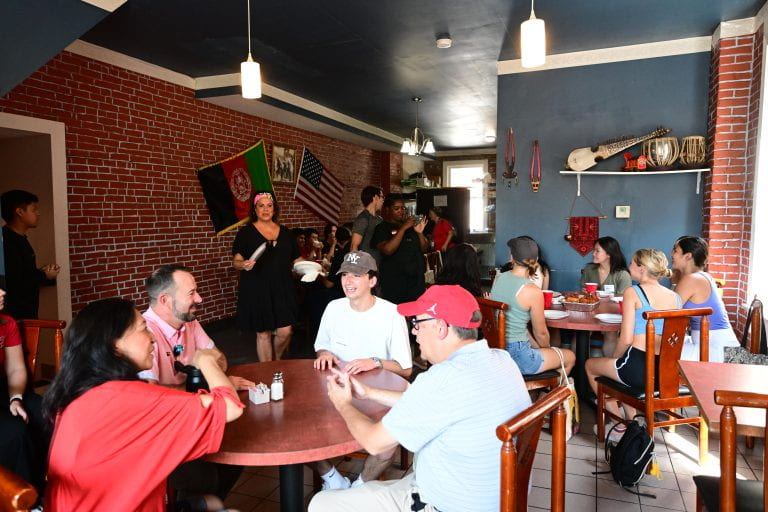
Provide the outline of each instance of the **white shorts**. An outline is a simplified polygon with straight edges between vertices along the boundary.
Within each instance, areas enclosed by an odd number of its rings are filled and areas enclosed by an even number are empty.
[[[740,346],[732,329],[711,330],[709,333],[709,362],[724,362],[724,347]],[[681,356],[681,360],[698,361],[700,353],[700,331],[694,330],[690,336],[686,336]]]
[[[415,481],[415,474],[412,472],[399,480],[380,481],[376,480],[365,483],[359,487],[340,490],[323,491],[315,495],[309,505],[308,512],[353,512],[366,511],[389,512],[410,512],[413,503],[412,492],[418,492]],[[427,505],[421,512],[432,512],[437,511],[433,506]]]

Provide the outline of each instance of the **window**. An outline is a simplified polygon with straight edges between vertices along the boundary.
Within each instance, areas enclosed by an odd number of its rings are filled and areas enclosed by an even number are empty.
[[[476,161],[445,161],[443,167],[444,183],[450,187],[464,187],[470,189],[469,222],[470,232],[487,232],[489,224],[488,220],[489,214],[487,187],[488,173],[488,160],[478,160]]]

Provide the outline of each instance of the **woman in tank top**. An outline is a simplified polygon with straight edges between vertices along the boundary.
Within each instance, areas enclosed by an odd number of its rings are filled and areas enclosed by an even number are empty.
[[[672,268],[680,274],[675,290],[680,296],[683,302],[683,308],[689,309],[707,307],[711,307],[714,313],[709,316],[710,327],[709,334],[709,362],[723,362],[725,346],[740,346],[731,325],[722,299],[718,293],[713,277],[704,271],[708,257],[708,245],[702,238],[693,236],[683,236],[676,241],[672,253]],[[691,318],[691,340],[687,339],[680,359],[686,360],[699,360],[700,351],[700,317]]]
[[[530,281],[530,277],[535,273],[538,256],[538,246],[532,239],[519,237],[507,241],[511,254],[511,271],[500,274],[494,282],[491,292],[491,299],[509,304],[509,308],[506,312],[506,348],[517,364],[522,374],[534,374],[553,369],[560,369],[561,365],[557,352],[550,347],[550,339],[544,315],[544,304],[542,290]],[[565,370],[569,373],[575,362],[575,355],[571,350],[561,349],[564,357]],[[527,326],[529,321],[533,324],[533,340],[529,339]]]
[[[638,284],[626,289],[623,295],[623,315],[619,339],[612,357],[591,358],[586,361],[586,371],[591,388],[596,394],[597,390],[596,378],[602,376],[616,380],[632,387],[641,388],[645,386],[645,350],[646,346],[645,321],[642,317],[643,312],[648,311],[680,308],[682,303],[679,296],[659,283],[662,278],[671,276],[667,259],[663,252],[656,249],[640,249],[634,253],[629,268],[630,275]],[[655,354],[659,354],[661,335],[663,328],[663,320],[654,320],[656,335]],[[608,400],[605,408],[616,415],[620,414],[616,400]],[[624,405],[624,417],[630,419],[634,417],[635,412],[633,408]]]

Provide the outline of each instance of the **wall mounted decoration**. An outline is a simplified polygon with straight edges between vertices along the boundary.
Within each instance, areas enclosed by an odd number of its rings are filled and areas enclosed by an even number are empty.
[[[272,154],[272,180],[276,183],[294,183],[296,178],[295,173],[296,148],[292,146],[274,144]]]

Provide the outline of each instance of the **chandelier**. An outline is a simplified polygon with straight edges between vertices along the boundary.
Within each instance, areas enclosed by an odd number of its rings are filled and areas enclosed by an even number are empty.
[[[416,103],[416,126],[413,131],[413,137],[404,139],[401,148],[401,153],[405,153],[412,156],[419,155],[423,153],[430,154],[435,153],[435,148],[430,138],[425,136],[418,126],[418,107],[422,99],[418,97],[415,97],[411,99]]]

